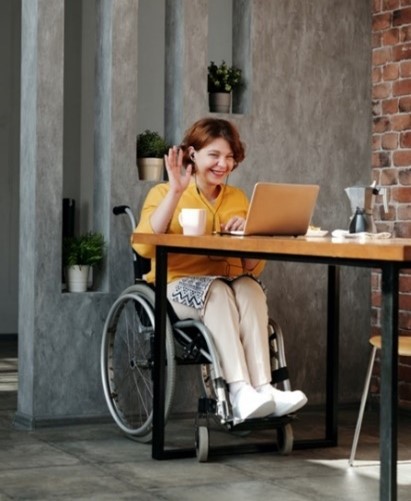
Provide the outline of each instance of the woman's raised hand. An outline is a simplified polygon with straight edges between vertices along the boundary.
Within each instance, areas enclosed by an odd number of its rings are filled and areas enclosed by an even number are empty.
[[[170,189],[152,214],[150,220],[151,227],[154,233],[166,233],[179,201],[184,191],[187,187],[190,181],[193,166],[190,163],[183,173],[183,151],[175,146],[173,146],[164,157],[166,167],[168,175]]]
[[[191,178],[192,168],[192,164],[188,165],[184,171],[183,166],[183,151],[175,146],[169,149],[168,154],[164,156],[166,168],[168,175],[169,182],[171,190],[182,192],[186,189],[189,183]]]

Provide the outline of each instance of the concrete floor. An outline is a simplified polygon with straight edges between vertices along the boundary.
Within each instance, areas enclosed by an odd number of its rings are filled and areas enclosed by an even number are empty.
[[[379,497],[379,475],[378,414],[374,411],[367,411],[358,451],[356,466],[350,469],[347,462],[356,418],[356,409],[340,411],[339,446],[334,448],[293,451],[288,457],[274,452],[212,456],[212,445],[228,439],[238,442],[273,439],[275,432],[259,432],[246,437],[227,437],[227,433],[216,428],[211,434],[211,449],[209,462],[199,464],[195,458],[163,461],[151,460],[151,446],[137,443],[126,438],[113,423],[41,429],[32,432],[13,430],[12,421],[16,406],[17,379],[15,354],[3,351],[3,359],[0,355],[0,501],[13,500],[117,500],[121,499],[144,500],[202,500],[209,498],[220,501],[273,499],[281,501],[330,501],[353,500],[376,501]],[[398,500],[411,501],[411,416],[401,415],[399,425]],[[323,433],[323,414],[304,409],[293,424],[294,439],[320,437]],[[172,420],[167,427],[166,439],[184,445],[193,442],[193,424],[191,420]]]

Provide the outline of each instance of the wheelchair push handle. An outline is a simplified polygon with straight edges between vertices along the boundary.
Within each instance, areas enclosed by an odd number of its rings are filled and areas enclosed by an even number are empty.
[[[128,215],[130,222],[132,232],[136,226],[136,222],[133,213],[128,205],[121,205],[113,207],[113,214],[117,216],[118,215],[127,214],[127,217]]]
[[[125,205],[121,205],[113,207],[113,214],[116,215],[124,214],[126,213],[126,209],[129,209],[129,206]]]

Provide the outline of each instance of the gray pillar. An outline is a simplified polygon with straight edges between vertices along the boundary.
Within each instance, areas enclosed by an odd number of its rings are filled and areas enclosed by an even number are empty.
[[[121,289],[132,283],[132,265],[129,252],[129,229],[125,223],[116,223],[110,207],[117,203],[131,203],[136,197],[134,188],[137,177],[135,167],[136,64],[137,12],[135,0],[117,2],[106,0],[97,2],[97,90],[95,125],[94,229],[103,231],[108,242],[108,253],[101,280],[100,292],[71,294],[61,292],[62,171],[63,125],[64,0],[22,0],[22,33],[21,194],[19,305],[19,378],[18,407],[15,419],[15,425],[30,428],[54,423],[87,420],[108,416],[100,380],[100,344],[104,319],[112,302]]]
[[[35,394],[43,383],[44,375],[39,374],[39,366],[45,362],[43,349],[47,334],[43,331],[44,323],[44,313],[49,296],[60,296],[60,253],[54,242],[61,242],[62,151],[63,67],[64,1],[23,0],[22,7],[21,129],[20,222],[19,325],[19,389],[18,406],[20,414],[31,415],[37,405]]]
[[[233,0],[233,52],[232,56],[233,64],[242,69],[245,83],[245,87],[233,93],[233,110],[236,110],[236,113],[246,113],[251,111],[252,81],[253,79],[251,36],[252,4],[249,0]]]
[[[181,140],[185,129],[196,119],[200,118],[208,113],[207,74],[207,60],[208,0],[166,0],[166,67],[165,108],[165,132],[166,138],[169,142],[178,144]]]
[[[103,287],[119,290],[132,283],[132,267],[129,240],[130,228],[127,220],[117,219],[112,215],[112,206],[119,204],[129,204],[133,209],[137,201],[137,171],[135,161],[136,123],[137,105],[137,24],[138,4],[136,0],[124,0],[117,2],[110,0],[98,0],[96,4],[97,32],[95,118],[95,138],[94,161],[95,172],[94,193],[94,226],[107,234],[111,234],[106,271],[103,277]]]

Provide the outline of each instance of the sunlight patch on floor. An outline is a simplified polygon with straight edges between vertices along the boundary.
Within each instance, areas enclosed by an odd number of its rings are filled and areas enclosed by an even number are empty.
[[[0,358],[0,392],[17,391],[18,384],[17,363],[17,358]]]
[[[353,468],[348,465],[348,459],[339,459],[337,460],[308,460],[310,462],[341,470],[346,470],[348,475],[358,475],[378,480],[380,476],[380,461],[364,460],[355,460]],[[411,485],[411,460],[407,461],[398,461],[397,466],[397,481],[398,485]]]

